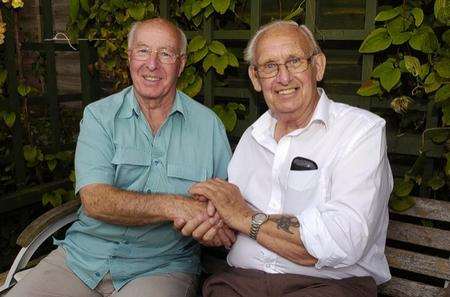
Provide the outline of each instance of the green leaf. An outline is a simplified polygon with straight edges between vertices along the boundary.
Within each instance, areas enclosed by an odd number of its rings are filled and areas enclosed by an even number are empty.
[[[439,144],[443,144],[450,136],[450,130],[449,130],[445,128],[431,128],[433,129],[426,130],[424,131],[429,133],[425,134],[433,141],[433,143]]]
[[[206,38],[200,35],[196,35],[189,43],[188,48],[188,53],[197,51],[204,47],[206,44]]]
[[[400,14],[401,10],[402,9],[395,8],[391,8],[393,9],[384,10],[378,13],[379,14],[375,17],[375,21],[386,21],[394,18]]]
[[[437,0],[435,1],[434,10],[434,14],[437,20],[442,23],[448,26],[450,25],[450,6],[447,1],[448,0]]]
[[[38,155],[38,151],[36,147],[29,145],[25,145],[23,148],[23,154],[26,161],[32,163],[37,160]]]
[[[421,65],[419,59],[413,56],[411,56],[405,55],[404,57],[406,69],[407,69],[409,73],[413,74],[413,76],[418,76],[420,73],[421,69]]]
[[[19,95],[24,97],[28,95],[30,93],[31,89],[31,87],[29,86],[24,85],[26,84],[20,83],[17,90],[18,90]]]
[[[421,51],[425,53],[432,53],[438,49],[439,43],[435,34],[433,30],[428,26],[423,25],[423,26],[416,30],[413,34],[409,40],[409,44],[413,49]]]
[[[419,76],[420,79],[422,80],[426,78],[429,73],[430,67],[431,66],[427,63],[426,63],[422,65],[421,66]]]
[[[227,52],[228,62],[230,66],[238,68],[239,66],[239,62],[237,58],[233,53],[229,52]]]
[[[202,2],[200,1],[194,1],[192,5],[192,8],[191,12],[192,16],[196,16],[202,9]]]
[[[396,178],[395,180],[393,192],[397,197],[404,197],[409,196],[414,186],[414,184],[411,180],[407,180],[400,178]]]
[[[50,193],[45,193],[42,198],[42,202],[44,206],[50,203],[53,207],[56,207],[62,204],[62,196],[54,191]]]
[[[385,28],[378,28],[371,32],[365,39],[361,45],[359,49],[359,52],[364,53],[372,53],[376,52],[381,51],[387,48],[391,45],[392,40],[390,36]]]
[[[89,13],[90,11],[90,7],[89,0],[80,0],[80,3],[83,10]]]
[[[135,20],[139,21],[143,19],[145,15],[146,11],[146,7],[145,4],[141,3],[142,4],[137,4],[130,7],[127,10],[130,16]]]
[[[52,160],[47,161],[47,164],[50,171],[54,171],[54,168],[55,170],[57,164],[57,160],[54,159]]]
[[[204,8],[210,5],[211,4],[211,0],[203,0],[199,3],[201,3],[201,7]]]
[[[392,40],[392,44],[397,45],[403,44],[411,38],[412,34],[411,32],[393,32],[395,33],[391,34]]]
[[[392,71],[394,68],[394,64],[389,60],[388,60],[383,63],[379,65],[376,67],[375,68],[372,73],[372,77],[377,78],[379,78],[385,74],[388,73],[392,72]]]
[[[299,4],[295,9],[290,12],[287,16],[283,18],[283,20],[288,21],[288,20],[292,20],[297,17],[301,15],[302,14],[304,10],[301,4]]]
[[[204,11],[204,16],[206,20],[214,11],[214,9],[212,5],[210,5],[206,7]]]
[[[435,191],[439,189],[445,185],[445,181],[442,177],[435,175],[427,182],[427,186],[432,188]]]
[[[3,115],[3,119],[6,125],[10,128],[12,128],[14,124],[16,119],[16,115],[15,112],[4,112]]]
[[[426,155],[425,153],[421,152],[411,168],[406,172],[405,177],[407,179],[413,178],[420,186],[422,178],[422,177],[424,170],[425,165],[427,160]]]
[[[184,91],[185,95],[186,94],[191,98],[197,95],[200,91],[202,87],[202,83],[203,83],[202,79],[200,76],[196,76],[195,82],[187,87]]]
[[[447,101],[446,104],[443,104],[442,109],[442,113],[443,113],[442,117],[442,121],[444,125],[450,125],[450,102]]]
[[[422,9],[416,7],[412,9],[411,14],[413,15],[415,22],[415,26],[418,27],[422,24],[424,17],[424,13]]]
[[[445,174],[448,176],[450,176],[450,152],[447,152],[445,155],[446,161],[445,170]]]
[[[203,48],[197,51],[192,54],[192,63],[196,63],[204,58],[208,53],[209,52],[207,47],[203,47]]]
[[[200,14],[198,14],[192,18],[192,21],[196,27],[199,27],[202,22],[203,18],[204,17]]]
[[[450,45],[450,29],[446,30],[442,35],[442,40],[448,45]]]
[[[213,40],[209,46],[209,50],[214,53],[219,55],[223,55],[227,52],[226,48],[221,42],[214,40]]]
[[[205,73],[206,72],[207,72],[209,68],[215,64],[218,57],[216,54],[210,53],[209,53],[203,61],[202,65]]]
[[[448,58],[441,58],[436,64],[435,62],[434,68],[437,72],[441,78],[450,78],[450,59]]]
[[[449,99],[450,97],[450,85],[448,84],[446,84],[439,88],[435,95],[435,99],[434,97],[435,102],[443,102]]]
[[[224,107],[221,105],[216,105],[212,108],[216,113],[224,124],[226,131],[230,132],[235,128],[237,121],[237,115],[235,110],[240,107],[235,105],[237,104],[235,103],[229,103]]]
[[[223,75],[224,73],[225,68],[228,66],[228,57],[225,55],[218,57],[215,62],[212,66],[216,69],[216,72]]]
[[[381,94],[382,91],[381,90],[379,82],[374,80],[368,80],[364,82],[359,89],[358,88],[357,94],[361,96],[373,96],[379,94]]]
[[[402,197],[398,197],[394,196],[390,199],[389,204],[390,208],[394,210],[395,211],[400,212],[405,211],[415,205],[415,203],[414,199],[410,196]]]
[[[213,7],[215,10],[216,11],[221,14],[224,14],[230,5],[230,0],[212,0],[211,2]]]
[[[75,22],[76,18],[77,19],[79,12],[80,4],[80,0],[70,0],[69,7],[69,15],[72,22]]]
[[[407,19],[402,16],[399,16],[387,23],[387,29],[390,35],[392,36],[393,34],[403,32],[408,30],[411,24],[411,21]]]
[[[393,87],[400,81],[401,73],[399,69],[397,68],[395,68],[390,71],[382,74],[380,78],[380,82],[382,86],[386,89],[386,91],[390,92]]]
[[[72,169],[69,176],[69,180],[74,183],[75,183],[76,178],[75,173],[74,169],[73,171]]]
[[[188,20],[191,20],[192,16],[192,7],[193,3],[197,0],[187,0],[182,4],[181,8]]]
[[[5,82],[7,77],[7,73],[6,69],[1,69],[0,72],[0,88]]]
[[[424,88],[426,93],[430,93],[438,89],[442,84],[442,83],[441,79],[437,73],[433,71],[433,72],[430,73],[425,80]]]

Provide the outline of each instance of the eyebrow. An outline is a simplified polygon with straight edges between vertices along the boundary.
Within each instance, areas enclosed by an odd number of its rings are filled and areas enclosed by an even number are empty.
[[[278,59],[270,58],[268,58],[268,59],[262,62],[263,63],[258,63],[258,65],[264,65],[270,63],[278,63]],[[294,54],[290,54],[286,59],[285,61],[287,61],[293,58],[295,58],[306,59],[306,58],[300,55]]]
[[[175,51],[177,50],[174,47],[170,46],[161,46],[163,47],[159,47],[158,50],[161,49],[169,49]],[[140,43],[140,42],[136,44],[136,47],[146,47],[150,48],[150,46],[145,43]]]

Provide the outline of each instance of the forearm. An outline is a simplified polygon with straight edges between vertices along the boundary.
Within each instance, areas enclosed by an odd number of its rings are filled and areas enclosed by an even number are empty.
[[[301,240],[299,230],[299,223],[296,217],[287,215],[271,215],[268,221],[262,225],[257,237],[257,241],[266,248],[291,261],[300,265],[307,266],[313,266],[318,260],[308,253]]]
[[[101,184],[94,184],[83,187],[80,191],[80,194],[84,210],[88,216],[103,221],[113,224],[132,226],[137,226],[166,221],[172,221],[175,217],[188,218],[195,213],[202,210],[205,203],[187,199],[179,195],[163,194],[145,194],[119,189],[109,185]]]

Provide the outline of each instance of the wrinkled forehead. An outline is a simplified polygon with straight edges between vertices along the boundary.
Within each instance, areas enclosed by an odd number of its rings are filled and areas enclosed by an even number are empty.
[[[168,47],[176,50],[180,50],[180,35],[176,27],[165,22],[153,21],[155,22],[147,22],[142,24],[137,27],[134,35],[133,42],[132,46],[144,45],[153,47]]]
[[[285,25],[286,26],[281,26],[270,29],[263,33],[257,41],[255,49],[255,63],[260,64],[269,61],[276,61],[285,59],[291,56],[301,57],[306,58],[310,56],[313,52],[312,46],[302,31],[293,26]]]

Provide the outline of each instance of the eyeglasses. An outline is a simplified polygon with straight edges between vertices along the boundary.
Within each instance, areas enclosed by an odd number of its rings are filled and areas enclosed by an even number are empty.
[[[307,70],[310,64],[310,62],[314,54],[308,58],[293,57],[289,59],[283,63],[269,62],[262,65],[254,66],[255,71],[256,69],[257,75],[261,78],[271,78],[277,76],[281,65],[284,65],[291,74],[295,74],[303,72]]]
[[[179,56],[181,56],[184,54],[178,54],[174,52],[169,49],[164,48],[155,50],[150,49],[147,47],[137,47],[130,50],[129,51],[131,54],[131,58],[138,61],[144,61],[148,60],[151,56],[152,53],[155,52],[159,61],[160,62],[164,64],[174,64]]]

